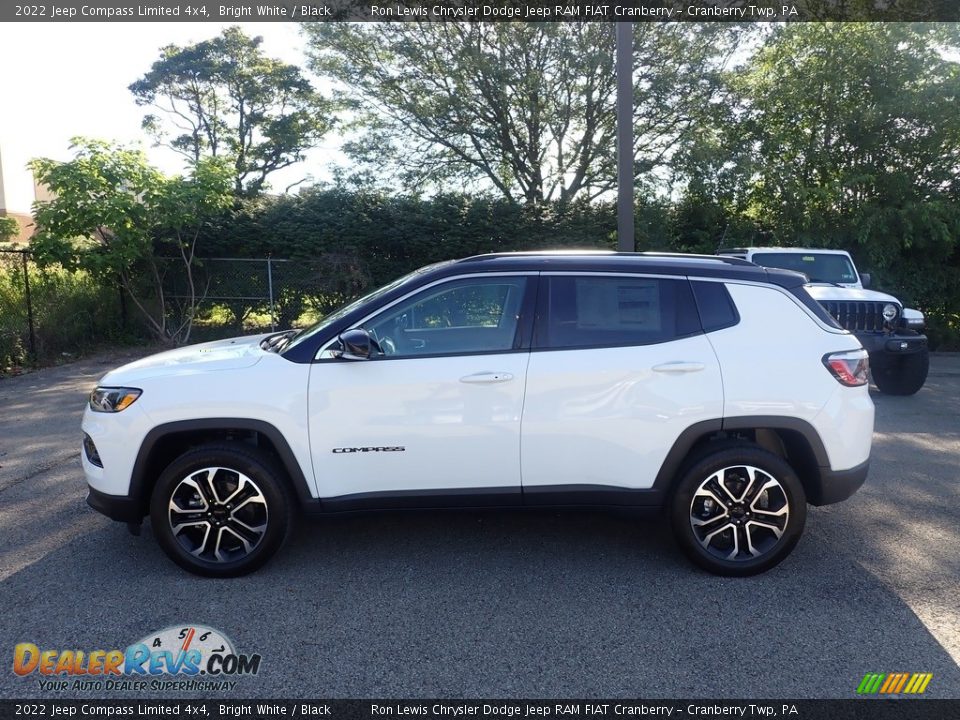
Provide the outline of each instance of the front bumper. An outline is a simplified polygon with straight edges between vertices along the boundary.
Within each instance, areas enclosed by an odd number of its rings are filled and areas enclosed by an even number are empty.
[[[88,486],[87,504],[99,512],[116,521],[131,523],[140,523],[144,516],[142,505],[135,499],[128,496],[119,496],[106,494]]]
[[[927,347],[927,336],[917,333],[901,332],[892,334],[857,334],[858,339],[871,356],[878,355],[905,355],[917,353]]]
[[[863,463],[847,470],[835,471],[828,468],[821,468],[818,477],[807,483],[807,500],[810,505],[819,506],[840,502],[852,496],[865,482],[869,469],[869,459]]]

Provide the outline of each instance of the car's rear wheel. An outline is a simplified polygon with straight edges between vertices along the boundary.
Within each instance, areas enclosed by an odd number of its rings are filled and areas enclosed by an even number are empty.
[[[780,457],[755,445],[745,444],[717,451],[702,457],[689,467],[676,487],[672,500],[671,517],[675,536],[682,549],[699,566],[717,575],[744,576],[761,573],[777,565],[790,554],[801,536],[806,516],[806,498],[802,485],[791,467]]]
[[[292,502],[284,480],[269,456],[252,447],[240,445],[207,445],[186,452],[170,464],[159,477],[152,495],[150,512],[152,528],[159,543],[168,556],[185,569],[196,574],[213,577],[232,577],[246,574],[259,568],[279,549],[286,537],[291,523]]]

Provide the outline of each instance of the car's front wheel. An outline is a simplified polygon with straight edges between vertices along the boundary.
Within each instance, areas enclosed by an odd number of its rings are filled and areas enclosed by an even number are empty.
[[[152,494],[150,512],[152,529],[161,547],[174,562],[192,573],[213,577],[235,577],[254,571],[265,563],[282,545],[291,523],[292,502],[284,480],[270,457],[255,448],[244,445],[224,444],[202,446],[185,453],[172,462],[159,477]]]
[[[715,574],[731,576],[745,576],[761,573],[775,566],[789,555],[801,536],[806,516],[806,498],[802,485],[791,467],[780,457],[757,446],[746,444],[716,451],[701,458],[688,468],[679,482],[673,496],[671,516],[675,536],[682,549],[699,566]]]
[[[929,349],[925,347],[918,352],[902,356],[894,356],[879,358],[871,367],[872,377],[879,390],[886,394],[906,396],[915,394],[924,386],[929,370]]]

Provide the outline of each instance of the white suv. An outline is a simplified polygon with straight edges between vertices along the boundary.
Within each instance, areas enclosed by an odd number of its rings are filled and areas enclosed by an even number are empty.
[[[372,509],[519,506],[669,510],[678,543],[695,562],[715,574],[750,575],[773,567],[788,555],[802,534],[807,506],[843,501],[858,489],[867,475],[875,411],[867,387],[868,353],[809,296],[802,274],[762,268],[734,258],[577,252],[488,255],[434,265],[412,273],[335,312],[307,330],[213,342],[161,353],[111,371],[92,394],[83,421],[83,460],[91,506],[137,531],[146,514],[162,547],[175,562],[198,575],[236,576],[256,569],[278,550],[296,512],[331,513]]]

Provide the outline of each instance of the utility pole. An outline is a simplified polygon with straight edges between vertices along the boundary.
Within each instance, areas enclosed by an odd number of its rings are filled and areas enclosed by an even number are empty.
[[[633,129],[633,22],[617,22],[616,27],[617,124],[618,174],[618,197],[617,208],[618,252],[635,252],[634,225]]]

